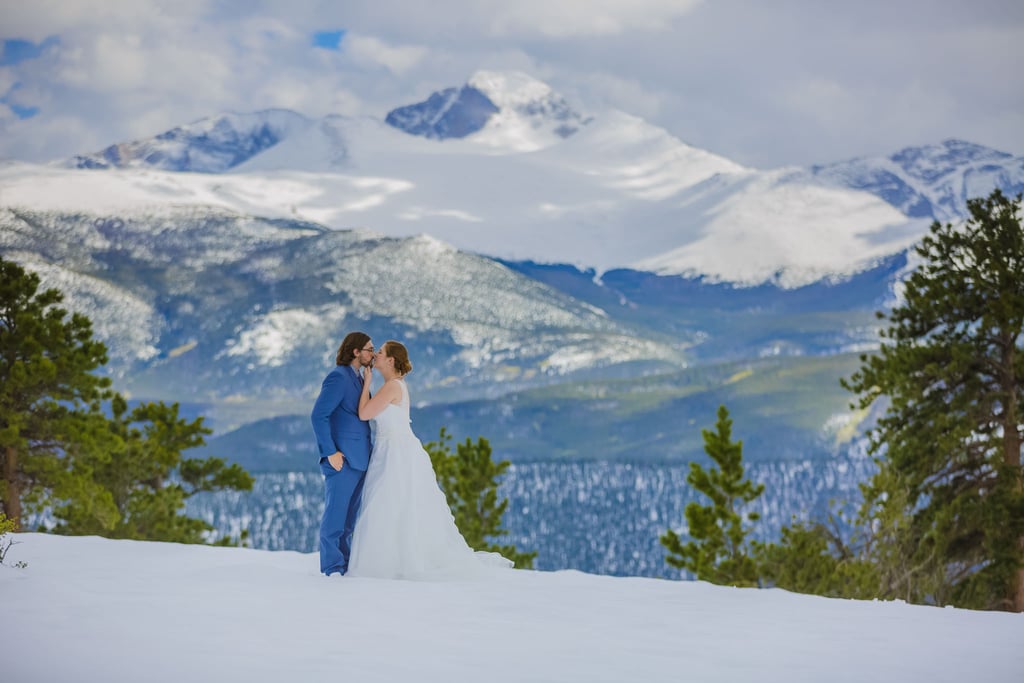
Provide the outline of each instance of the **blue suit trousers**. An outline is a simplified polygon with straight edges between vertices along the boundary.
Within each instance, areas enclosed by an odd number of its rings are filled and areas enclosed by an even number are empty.
[[[351,547],[351,541],[361,501],[365,471],[355,470],[347,464],[339,471],[335,470],[325,458],[319,463],[325,479],[325,508],[320,530],[320,550],[321,572],[328,575],[335,573],[344,574],[347,570]]]

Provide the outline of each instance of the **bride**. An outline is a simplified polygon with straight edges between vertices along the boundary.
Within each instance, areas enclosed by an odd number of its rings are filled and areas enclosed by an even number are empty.
[[[386,382],[371,399],[370,390],[373,368],[364,367],[364,382],[359,404],[359,419],[376,421],[376,435],[363,489],[361,507],[353,534],[351,557],[346,575],[388,578],[423,579],[469,578],[486,574],[491,568],[511,568],[512,562],[495,553],[473,552],[457,529],[445,496],[439,487],[428,455],[411,429],[409,395],[404,378],[412,369],[406,348],[398,341],[386,341],[375,355],[374,365]]]

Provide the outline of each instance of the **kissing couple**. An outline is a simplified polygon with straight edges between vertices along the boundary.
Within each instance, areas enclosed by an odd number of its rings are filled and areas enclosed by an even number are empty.
[[[413,369],[404,344],[389,340],[376,350],[368,334],[353,331],[344,338],[336,357],[336,367],[327,374],[311,413],[325,489],[325,504],[320,530],[320,569],[323,574],[428,580],[478,577],[493,569],[511,567],[513,563],[496,553],[472,551],[458,530],[444,493],[439,487],[429,456],[411,428],[409,392],[404,378]],[[385,380],[379,390],[371,396],[371,385],[375,371]],[[376,424],[371,444],[370,420]]]

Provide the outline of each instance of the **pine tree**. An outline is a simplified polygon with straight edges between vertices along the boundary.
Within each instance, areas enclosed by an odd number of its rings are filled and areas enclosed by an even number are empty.
[[[63,522],[55,529],[58,533],[81,534],[100,534],[108,537],[188,543],[203,543],[214,529],[204,521],[182,514],[187,499],[197,493],[224,490],[252,490],[253,478],[237,464],[227,466],[223,459],[215,457],[201,460],[183,458],[183,451],[205,444],[204,437],[212,432],[204,426],[202,417],[190,421],[180,417],[178,404],[167,405],[162,402],[141,404],[129,411],[126,400],[116,394],[111,403],[112,417],[107,424],[119,448],[95,454],[78,453],[77,463],[86,463],[93,479],[109,491],[120,517],[110,530],[99,528],[77,501],[59,506],[54,515]],[[220,544],[229,544],[233,539],[221,539]]]
[[[458,528],[469,546],[475,550],[495,552],[514,562],[517,568],[532,568],[537,552],[519,552],[514,545],[497,545],[488,540],[505,535],[509,532],[501,527],[502,519],[509,503],[507,497],[498,502],[499,479],[511,464],[506,460],[495,462],[492,457],[492,450],[487,440],[481,436],[474,445],[468,437],[464,443],[457,444],[456,452],[452,453],[450,447],[451,437],[442,426],[438,442],[426,443],[425,448],[429,454],[439,486],[445,494]]]
[[[725,585],[753,586],[758,584],[757,546],[748,542],[741,508],[761,495],[765,485],[756,485],[746,479],[742,462],[742,441],[732,442],[732,421],[725,406],[719,406],[715,432],[702,430],[705,451],[718,467],[705,470],[699,463],[691,463],[687,482],[712,500],[711,506],[692,502],[685,509],[689,535],[693,540],[683,544],[678,534],[670,529],[659,539],[669,552],[665,559],[668,564],[694,574],[697,579]],[[745,519],[755,522],[760,516],[755,512],[748,512]]]
[[[117,515],[109,495],[91,480],[74,472],[68,450],[76,445],[94,443],[106,435],[99,402],[106,396],[110,380],[92,373],[107,361],[105,345],[92,338],[91,322],[83,315],[69,313],[58,305],[64,300],[58,289],[39,290],[40,278],[0,256],[0,511],[19,524],[27,512],[43,510],[53,497],[78,501],[100,525],[109,525]]]
[[[862,356],[862,366],[844,385],[858,394],[862,409],[881,399],[888,401],[885,414],[871,431],[871,451],[879,461],[879,473],[865,490],[864,518],[884,532],[873,548],[874,560],[885,579],[884,593],[910,601],[1024,611],[1024,490],[1022,486],[1021,447],[1024,436],[1024,356],[1021,337],[1024,324],[1024,227],[1021,220],[1021,196],[1012,202],[997,189],[986,198],[968,200],[970,217],[962,227],[935,222],[916,250],[923,264],[907,279],[903,299],[889,314],[881,349],[876,355]]]
[[[830,515],[829,522],[801,522],[781,528],[781,537],[777,543],[769,543],[758,547],[757,558],[762,584],[798,592],[837,598],[872,599],[878,596],[879,579],[874,566],[867,558],[863,539],[856,535],[854,541],[845,540],[841,527],[848,524],[845,518]]]
[[[39,292],[39,277],[0,257],[0,477],[0,514],[20,525],[25,512],[51,512],[59,522],[56,532],[179,542],[202,542],[212,529],[204,522],[181,514],[186,498],[199,492],[228,489],[251,490],[252,478],[237,465],[227,466],[222,459],[191,460],[183,458],[183,451],[203,444],[203,436],[210,433],[200,418],[191,422],[178,417],[178,404],[148,403],[129,411],[125,399],[109,389],[110,379],[94,374],[107,360],[105,345],[93,338],[89,318],[58,307],[64,297],[55,288]],[[101,409],[109,398],[112,418]]]

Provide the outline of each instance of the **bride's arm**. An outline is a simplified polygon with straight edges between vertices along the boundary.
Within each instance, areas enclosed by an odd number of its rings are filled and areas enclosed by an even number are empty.
[[[362,392],[360,397],[358,415],[359,419],[364,421],[372,419],[379,415],[390,403],[398,403],[401,399],[401,389],[396,381],[388,380],[374,396],[370,397],[370,382],[368,378],[364,383]]]

